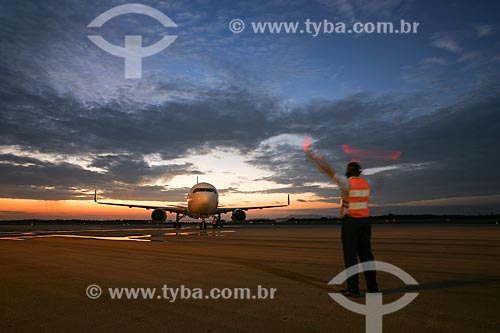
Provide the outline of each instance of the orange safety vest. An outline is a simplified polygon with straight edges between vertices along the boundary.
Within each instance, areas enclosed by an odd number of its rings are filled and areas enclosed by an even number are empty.
[[[355,218],[365,218],[369,217],[369,211],[368,204],[370,192],[370,187],[368,183],[365,179],[357,177],[350,177],[349,180],[350,186],[348,194],[348,202],[347,204],[348,212],[347,216]],[[343,207],[344,203],[341,203]]]

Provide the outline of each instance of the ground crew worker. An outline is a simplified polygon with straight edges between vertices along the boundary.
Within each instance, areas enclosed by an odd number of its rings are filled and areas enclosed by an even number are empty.
[[[319,156],[316,157],[308,144],[304,149],[308,158],[312,160],[319,168],[335,180],[340,189],[341,195],[341,205],[342,225],[341,236],[343,247],[344,264],[346,268],[358,264],[358,257],[361,262],[373,261],[374,258],[371,247],[371,224],[369,218],[369,211],[368,204],[370,192],[370,187],[368,183],[365,179],[359,177],[362,170],[360,164],[356,162],[350,162],[346,168],[345,176],[339,174],[325,161]],[[360,297],[358,273],[347,279],[347,288],[341,290],[342,294],[349,297],[358,298]],[[378,287],[376,279],[376,271],[364,271],[365,279],[368,293],[378,292]]]

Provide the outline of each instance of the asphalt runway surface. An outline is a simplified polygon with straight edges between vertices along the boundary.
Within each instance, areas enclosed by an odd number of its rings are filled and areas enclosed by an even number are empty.
[[[201,232],[195,228],[186,226],[177,234],[173,228],[134,226],[0,226],[0,332],[39,331],[132,331],[193,332],[365,332],[365,316],[351,312],[333,301],[328,294],[339,290],[339,286],[329,286],[328,281],[344,270],[339,225],[310,226],[227,226],[221,230]],[[500,332],[500,226],[373,225],[373,247],[376,260],[393,264],[410,274],[420,284],[408,287],[399,278],[379,271],[378,277],[385,304],[395,301],[408,292],[418,292],[417,298],[406,307],[383,317],[383,332]],[[249,288],[254,296],[259,288],[276,288],[274,298],[226,299],[166,299],[159,296],[164,284],[171,288],[200,288],[205,296],[214,288],[220,291],[226,288]],[[157,288],[153,299],[112,299],[108,288]],[[97,300],[86,296],[87,286],[98,284],[103,292]],[[365,298],[356,301],[365,304]],[[361,276],[361,288],[365,284]]]

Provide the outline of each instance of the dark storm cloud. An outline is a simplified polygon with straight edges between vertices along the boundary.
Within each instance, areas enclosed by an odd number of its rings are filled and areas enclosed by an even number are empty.
[[[103,106],[88,108],[68,96],[64,98],[53,95],[47,92],[40,96],[25,94],[2,94],[3,106],[0,121],[2,133],[0,144],[6,145],[13,144],[36,147],[43,152],[59,152],[78,154],[89,152],[123,152],[143,154],[160,153],[167,157],[182,155],[189,149],[203,149],[205,145],[210,146],[225,145],[247,150],[257,146],[262,139],[266,138],[282,126],[261,126],[272,122],[272,113],[276,108],[272,99],[268,100],[263,96],[255,96],[235,88],[229,88],[224,91],[215,91],[188,102],[168,102],[155,106],[126,105],[114,102]]]
[[[145,162],[142,155],[127,155],[123,154],[121,155],[107,155],[97,156],[93,161],[90,166],[105,169],[110,177],[115,180],[124,183],[138,183],[152,179],[162,177],[170,179],[177,175],[181,175],[191,172],[194,174],[200,173],[194,169],[192,164],[188,163],[177,165],[158,166],[152,167]]]
[[[365,168],[402,163],[402,168],[384,172],[371,178],[381,186],[374,188],[375,200],[381,203],[407,201],[417,197],[429,199],[473,195],[490,195],[498,193],[500,179],[494,176],[495,166],[500,164],[500,156],[496,147],[500,146],[500,88],[488,86],[480,86],[461,100],[426,115],[412,116],[407,112],[412,108],[403,97],[392,98],[387,96],[375,98],[369,95],[359,95],[334,103],[322,103],[310,106],[307,110],[292,114],[289,119],[300,128],[318,140],[314,147],[319,152],[327,153],[326,157],[342,173],[345,164],[350,158],[341,151],[340,145],[344,143],[366,147],[396,149],[403,152],[402,157],[396,162],[361,160]],[[325,181],[325,177],[306,160],[299,147],[286,146],[264,149],[250,162],[256,165],[265,166],[274,173],[268,178],[283,184],[291,184],[305,191],[309,190],[302,184],[313,181]]]
[[[98,184],[107,179],[103,175],[91,172],[69,163],[60,163],[56,164],[44,162],[31,158],[22,158],[5,154],[0,156],[0,170],[1,196],[9,198],[38,199],[54,200],[61,199],[69,199],[80,194],[75,191],[81,186],[89,186]]]
[[[0,180],[3,185],[7,186],[11,185],[32,186],[63,186],[77,182],[81,184],[92,182],[96,183],[105,179],[102,175],[84,169],[69,163],[56,163],[44,162],[31,158],[23,158],[17,157],[7,154],[0,156]],[[23,164],[18,164],[19,161],[23,161]]]
[[[42,152],[73,154],[98,153],[113,153],[138,154],[159,153],[165,158],[179,157],[189,150],[205,151],[215,145],[227,145],[246,151],[257,146],[262,138],[271,135],[260,124],[265,123],[276,108],[277,99],[262,93],[258,98],[244,89],[234,86],[213,87],[209,89],[179,80],[153,76],[144,81],[123,82],[123,59],[107,55],[87,41],[85,26],[98,9],[92,8],[83,9],[77,1],[63,7],[56,2],[32,3],[11,2],[2,5],[7,13],[0,32],[2,47],[0,51],[0,98],[2,105],[0,117],[0,144],[35,148]],[[119,75],[112,70],[116,68],[121,69]],[[252,128],[251,134],[247,129]]]
[[[184,189],[173,189],[163,186],[144,185],[144,182],[151,178],[160,177],[170,179],[177,175],[191,172],[196,173],[191,164],[174,165],[151,167],[137,157],[119,156],[115,160],[108,162],[102,162],[110,156],[95,159],[101,167],[105,167],[106,172],[102,173],[88,170],[78,165],[64,162],[46,162],[33,158],[16,156],[12,154],[1,154],[0,159],[0,173],[1,197],[32,199],[56,200],[69,199],[89,199],[88,195],[81,195],[95,189],[99,189],[107,196],[115,198],[123,198],[130,199],[137,195],[146,200],[155,200],[160,199],[178,200],[188,191]]]

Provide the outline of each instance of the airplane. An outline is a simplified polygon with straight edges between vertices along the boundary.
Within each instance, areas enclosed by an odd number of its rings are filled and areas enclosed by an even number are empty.
[[[218,207],[219,201],[219,195],[217,189],[211,184],[204,182],[195,185],[191,188],[187,196],[187,206],[165,206],[161,207],[155,206],[120,203],[102,202],[97,200],[97,190],[95,190],[94,197],[94,202],[98,204],[119,206],[123,206],[131,208],[143,208],[148,210],[153,209],[151,216],[152,221],[156,223],[161,223],[165,221],[167,217],[167,212],[176,213],[176,219],[174,223],[174,228],[181,228],[181,224],[180,220],[186,216],[200,220],[200,230],[207,230],[206,218],[214,217],[212,224],[214,229],[218,227],[222,228],[221,214],[232,213],[232,222],[244,222],[246,218],[245,210],[260,209],[290,206],[290,197],[288,194],[288,203],[279,205],[258,206],[246,207]]]

